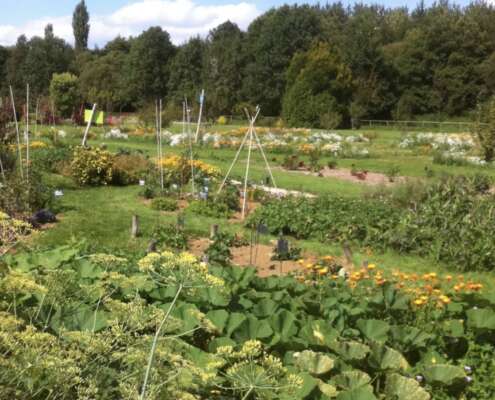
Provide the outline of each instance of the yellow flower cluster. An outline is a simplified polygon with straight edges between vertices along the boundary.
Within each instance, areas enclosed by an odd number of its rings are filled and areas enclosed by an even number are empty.
[[[327,275],[331,275],[337,277],[336,273],[340,270],[341,266],[337,258],[330,255],[321,257],[317,260],[312,261],[301,259],[297,261],[297,262],[304,271],[304,273],[297,275],[297,279],[301,282],[307,281],[310,277],[314,278],[323,277]]]
[[[109,152],[100,148],[92,148],[76,147],[74,151],[73,159],[71,163],[71,169],[74,179],[81,185],[106,185],[112,181],[113,171],[113,155]]]
[[[424,305],[431,304],[441,307],[451,303],[453,297],[456,293],[465,292],[475,292],[480,291],[483,287],[483,284],[471,281],[465,282],[462,275],[455,277],[451,275],[439,276],[436,272],[432,272],[423,274],[411,273],[406,273],[396,270],[390,273],[378,269],[375,264],[368,264],[367,266],[349,273],[346,280],[346,284],[352,289],[356,288],[359,284],[381,286],[388,282],[393,285],[396,289],[401,290],[412,296],[412,304],[417,307],[426,306]],[[327,276],[334,280],[339,279],[339,275],[336,273],[341,267],[333,256],[326,256],[315,262],[300,260],[298,262],[303,272],[296,275],[296,278],[301,282],[311,283],[320,278]]]
[[[315,146],[311,144],[305,143],[306,144],[301,144],[298,148],[299,151],[304,154],[308,154],[314,151],[315,150]]]
[[[38,149],[42,149],[50,147],[47,143],[40,141],[31,141],[29,145],[30,149],[34,150]],[[12,151],[16,151],[17,149],[17,144],[13,144],[9,146],[9,149]],[[25,150],[27,146],[26,144],[20,144],[21,150]]]
[[[165,169],[170,171],[173,173],[178,173],[182,172],[186,174],[190,172],[191,165],[191,161],[179,155],[174,154],[162,159],[161,164]],[[204,162],[200,160],[193,160],[192,164],[196,171],[199,171],[210,177],[219,176],[221,172],[218,168]],[[157,165],[161,165],[159,161],[157,161]]]
[[[21,240],[22,237],[28,234],[32,231],[31,225],[23,221],[14,218],[10,218],[6,213],[0,211],[0,257],[4,254],[14,245]]]
[[[188,253],[182,253],[178,255],[168,251],[160,253],[151,253],[139,261],[138,265],[141,271],[149,274],[157,283],[167,285],[181,285],[185,288],[210,287],[224,287],[224,280],[208,273],[208,265],[202,262],[198,262],[194,256]]]

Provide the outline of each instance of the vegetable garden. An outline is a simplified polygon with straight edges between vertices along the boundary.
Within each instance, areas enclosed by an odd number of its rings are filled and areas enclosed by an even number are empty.
[[[253,164],[246,194],[248,218],[240,218],[245,163],[235,166],[224,190],[218,191],[246,127],[213,126],[191,151],[178,125],[163,133],[163,154],[157,158],[155,133],[142,128],[121,126],[128,136],[109,137],[102,128],[91,128],[87,146],[80,146],[81,129],[66,126],[55,129],[41,126],[31,153],[29,181],[18,172],[27,166],[16,159],[17,145],[6,140],[0,155],[5,174],[0,201],[0,397],[20,399],[352,399],[441,400],[493,398],[495,309],[493,269],[493,171],[491,163],[438,163],[437,154],[449,148],[466,152],[464,157],[482,157],[482,150],[475,136],[381,131],[346,132],[274,129],[258,129],[279,188],[269,191],[260,153],[253,150]],[[271,247],[270,277],[263,277],[255,252]],[[355,182],[317,174],[324,168],[352,171]],[[386,176],[387,186],[365,184],[368,171]],[[244,249],[250,261],[233,266],[234,249]],[[191,253],[198,241],[207,244],[195,257]],[[131,220],[138,223],[131,238]]]

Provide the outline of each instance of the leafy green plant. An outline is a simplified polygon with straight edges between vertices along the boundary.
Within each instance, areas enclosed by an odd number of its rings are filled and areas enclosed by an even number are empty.
[[[177,200],[171,198],[163,197],[157,197],[151,200],[151,207],[156,210],[163,211],[168,211],[170,212],[175,211],[178,209],[178,205]]]
[[[233,244],[234,237],[229,234],[222,232],[217,232],[208,248],[206,249],[205,254],[208,258],[209,263],[216,265],[229,266],[232,258],[232,254],[230,250]]]
[[[216,218],[229,218],[233,212],[229,208],[228,204],[221,202],[217,202],[213,199],[209,198],[208,200],[196,200],[191,202],[188,207],[188,210],[196,214]]]
[[[153,239],[159,247],[169,248],[177,250],[183,250],[187,249],[188,242],[188,238],[186,232],[182,229],[175,225],[171,224],[157,226],[152,235]]]

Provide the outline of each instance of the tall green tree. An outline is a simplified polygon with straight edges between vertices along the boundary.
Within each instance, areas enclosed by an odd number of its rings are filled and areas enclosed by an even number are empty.
[[[175,48],[171,42],[169,34],[160,27],[152,27],[142,33],[142,34],[132,41],[127,63],[126,74],[129,92],[134,101],[137,105],[142,105],[159,97],[166,97],[167,93],[167,84],[169,80],[170,72],[170,64],[175,53]]]
[[[84,0],[81,0],[77,5],[74,11],[73,16],[72,22],[73,32],[75,40],[75,47],[76,51],[85,51],[88,47],[88,40],[90,28],[89,19],[90,17]]]
[[[196,37],[191,39],[186,43],[178,48],[178,51],[171,64],[168,85],[169,99],[176,103],[181,103],[185,96],[190,99],[196,99],[204,84],[203,67],[206,55],[206,44],[201,38]]]
[[[338,53],[327,44],[319,43],[306,52],[297,54],[293,59],[287,74],[287,90],[284,97],[283,106],[283,116],[289,125],[299,127],[308,127],[335,128],[345,123],[348,118],[348,112],[352,91],[352,78],[350,68],[343,63]]]
[[[99,107],[109,111],[114,111],[120,109],[128,104],[128,98],[123,77],[123,73],[126,62],[126,57],[124,53],[116,51],[112,51],[103,56],[96,58],[92,61],[86,63],[79,78],[79,86],[81,94],[84,100],[89,103],[97,103]]]
[[[241,72],[244,64],[243,51],[243,34],[237,25],[229,21],[222,24],[210,32],[207,39],[207,56],[205,66],[205,75],[206,87],[208,98],[208,111],[215,115],[228,114],[232,114],[236,105],[240,102],[241,98],[242,78]]]
[[[80,98],[78,87],[78,82],[77,77],[69,73],[63,73],[61,74],[54,74],[50,86],[50,97],[54,104],[57,114],[65,118],[71,117],[75,109],[78,105]]]
[[[248,58],[248,64],[245,70],[245,77],[243,81],[243,88],[244,98],[251,103],[261,105],[264,115],[279,115],[283,96],[286,86],[286,73],[293,56],[298,52],[308,50],[313,41],[321,32],[321,20],[316,8],[308,6],[299,6],[284,6],[277,9],[272,9],[254,21],[249,27],[246,40],[246,54]]]

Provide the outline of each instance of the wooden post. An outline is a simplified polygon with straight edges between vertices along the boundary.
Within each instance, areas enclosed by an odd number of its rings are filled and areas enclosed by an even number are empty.
[[[210,239],[214,239],[217,235],[219,231],[219,225],[217,224],[212,224],[210,228]]]
[[[139,218],[137,215],[133,215],[132,218],[131,234],[131,238],[137,238],[139,235]]]

